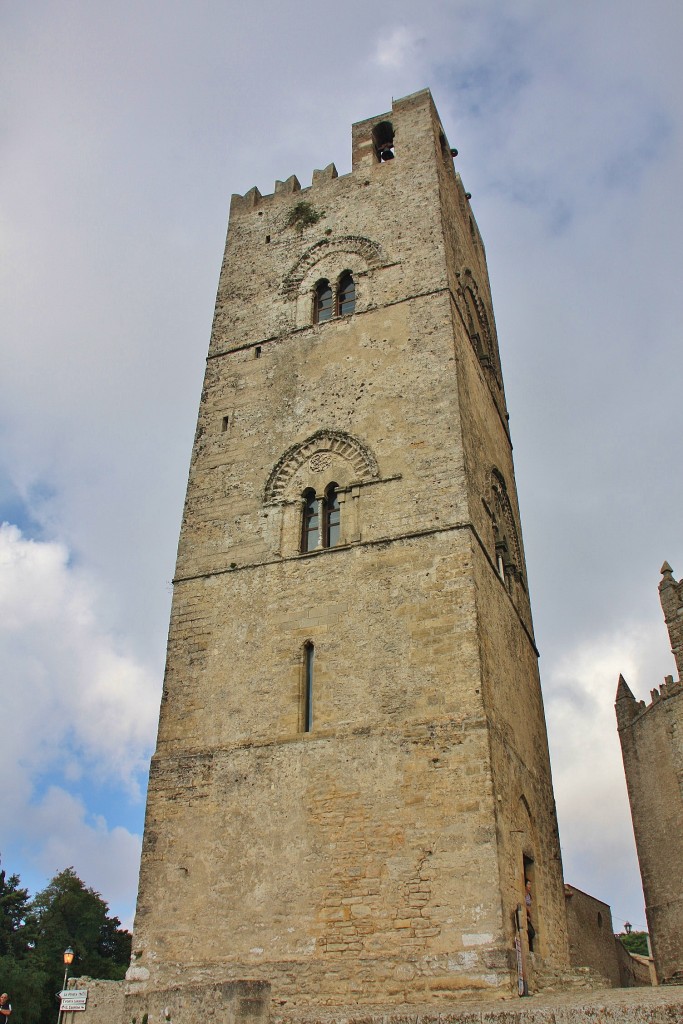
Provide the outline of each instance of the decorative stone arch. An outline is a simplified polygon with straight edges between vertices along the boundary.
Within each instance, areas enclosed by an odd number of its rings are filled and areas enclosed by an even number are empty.
[[[305,327],[314,321],[313,310],[314,298],[317,282],[328,279],[335,297],[335,308],[338,294],[339,282],[345,271],[352,275],[355,287],[355,313],[373,307],[375,300],[373,293],[373,275],[368,272],[387,261],[379,245],[366,237],[358,236],[344,236],[340,238],[326,238],[312,245],[290,270],[284,279],[282,286],[283,295],[293,300],[292,312],[297,329]]]
[[[524,587],[521,547],[514,514],[507,490],[504,478],[498,469],[494,467],[491,473],[490,500],[490,508],[493,522],[494,540],[496,551],[496,561],[498,561],[499,548],[504,549],[504,578],[518,580]]]
[[[379,244],[364,236],[353,236],[349,235],[334,239],[328,238],[323,239],[308,248],[288,272],[283,281],[281,291],[286,295],[292,296],[298,293],[304,280],[312,269],[331,254],[354,254],[360,257],[368,269],[382,264],[387,260]],[[318,276],[323,277],[328,276],[321,272]]]
[[[326,456],[337,456],[349,464],[350,478],[355,482],[364,482],[378,477],[379,473],[376,460],[370,449],[356,438],[346,432],[323,429],[316,432],[305,440],[289,448],[281,457],[271,471],[264,489],[264,503],[277,503],[285,501],[290,480],[304,463],[310,460],[314,472],[318,472],[316,460],[322,470]]]
[[[460,283],[458,294],[460,312],[472,343],[482,367],[495,381],[501,387],[501,376],[494,331],[485,304],[480,295],[476,281],[471,271],[466,267],[458,276]]]

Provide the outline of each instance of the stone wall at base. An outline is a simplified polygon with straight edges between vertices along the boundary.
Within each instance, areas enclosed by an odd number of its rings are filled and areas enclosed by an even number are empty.
[[[88,990],[86,1010],[63,1015],[63,1024],[267,1024],[270,1018],[271,991],[268,982],[244,980],[202,985],[188,985],[144,992],[132,992],[125,981],[105,981],[84,977],[70,980],[69,988],[83,988]],[[69,1016],[77,1018],[73,1021],[67,1020]]]
[[[270,1018],[270,985],[263,981],[246,980],[200,985],[192,985],[142,992],[127,992],[124,1001],[122,1024],[187,1024],[267,1024]]]
[[[87,989],[88,993],[85,1011],[69,1012],[62,1014],[63,1024],[117,1024],[124,1020],[124,1001],[125,981],[98,980],[85,976],[78,978],[71,978],[68,983],[68,989]]]
[[[376,1006],[360,1011],[353,1007],[338,1008],[326,1014],[322,1009],[306,1013],[273,1013],[270,1024],[680,1024],[683,1019],[683,986],[672,986],[665,988],[635,989],[628,990],[608,989],[584,993],[560,993],[501,1001],[496,1004],[472,1003],[451,1004],[440,1007],[438,1011],[432,1006]]]
[[[615,943],[610,906],[571,885],[565,884],[566,907],[570,950],[570,961],[573,966],[586,966],[601,975],[613,986],[618,987],[621,983],[618,953]]]
[[[617,951],[620,974],[620,987],[650,987],[658,984],[653,958],[632,954],[627,951],[617,936],[615,936],[615,947]]]

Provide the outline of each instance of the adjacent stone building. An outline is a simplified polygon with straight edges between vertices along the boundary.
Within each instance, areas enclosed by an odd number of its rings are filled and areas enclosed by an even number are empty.
[[[353,125],[352,171],[341,178],[330,164],[303,190],[294,176],[276,183],[274,194],[234,196],[181,529],[157,747],[151,768],[129,993],[139,1007],[180,986],[214,986],[236,981],[269,983],[274,1005],[424,1002],[466,995],[504,996],[518,991],[517,938],[528,980],[560,975],[569,965],[562,868],[501,365],[482,240],[431,95],[425,90],[394,102],[390,111]],[[530,957],[523,906],[525,877],[532,880],[535,937]]]
[[[651,691],[651,704],[636,700],[624,678],[620,676],[616,699],[616,713],[645,900],[648,925],[657,975],[660,983],[683,983],[683,685],[681,681],[681,669],[683,665],[683,583],[675,580],[671,567],[665,561],[659,588],[661,602],[679,677],[677,682],[669,675],[661,687]]]

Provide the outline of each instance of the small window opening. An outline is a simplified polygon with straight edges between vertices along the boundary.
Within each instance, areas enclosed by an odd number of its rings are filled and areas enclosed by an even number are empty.
[[[333,299],[333,293],[328,280],[322,280],[316,285],[314,305],[314,322],[319,323],[330,319],[333,315],[334,304]]]
[[[320,527],[319,504],[318,500],[313,489],[307,489],[303,494],[304,505],[302,527],[302,541],[301,548],[302,552],[307,552],[315,550],[319,546],[320,532]]]
[[[312,732],[313,716],[313,672],[315,651],[314,646],[311,642],[307,642],[304,647],[304,677],[303,700],[303,732]]]
[[[222,431],[225,432],[229,429],[230,423],[230,416],[229,415],[222,417]]]
[[[265,236],[265,241],[266,243],[270,243],[271,239],[270,233]]]
[[[259,358],[261,357],[262,351],[261,346],[256,346],[254,350],[254,357],[258,359]]]
[[[524,881],[524,894],[528,944],[529,951],[534,952],[537,939],[537,926],[538,922],[536,897],[535,888],[535,866],[532,858],[525,855],[523,857]]]
[[[338,315],[342,316],[352,314],[355,310],[355,283],[351,273],[348,271],[342,274],[338,284],[337,301]]]
[[[500,533],[498,527],[494,524],[495,557],[497,571],[502,580],[506,580],[506,567],[508,560],[507,544],[505,538]]]
[[[597,919],[598,927],[601,929],[603,926],[603,917],[600,911],[597,915]]]
[[[324,547],[330,547],[336,546],[340,541],[340,506],[338,494],[338,485],[332,482],[327,488],[325,493],[324,508],[325,527],[324,532]]]
[[[385,121],[378,124],[373,128],[372,135],[376,155],[379,162],[385,162],[394,159],[395,155],[394,140],[394,130],[391,122]]]

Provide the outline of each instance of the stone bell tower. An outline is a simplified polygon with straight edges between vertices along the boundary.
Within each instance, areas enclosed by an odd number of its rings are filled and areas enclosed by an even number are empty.
[[[354,125],[352,172],[339,178],[330,164],[303,190],[294,176],[276,183],[274,195],[234,195],[180,538],[158,740],[151,768],[130,990],[150,993],[176,985],[266,980],[279,1005],[422,1002],[467,993],[509,994],[516,984],[515,910],[524,900],[524,875],[534,884],[535,964],[563,970],[568,960],[561,862],[505,399],[483,244],[429,90],[395,101],[391,111]]]

